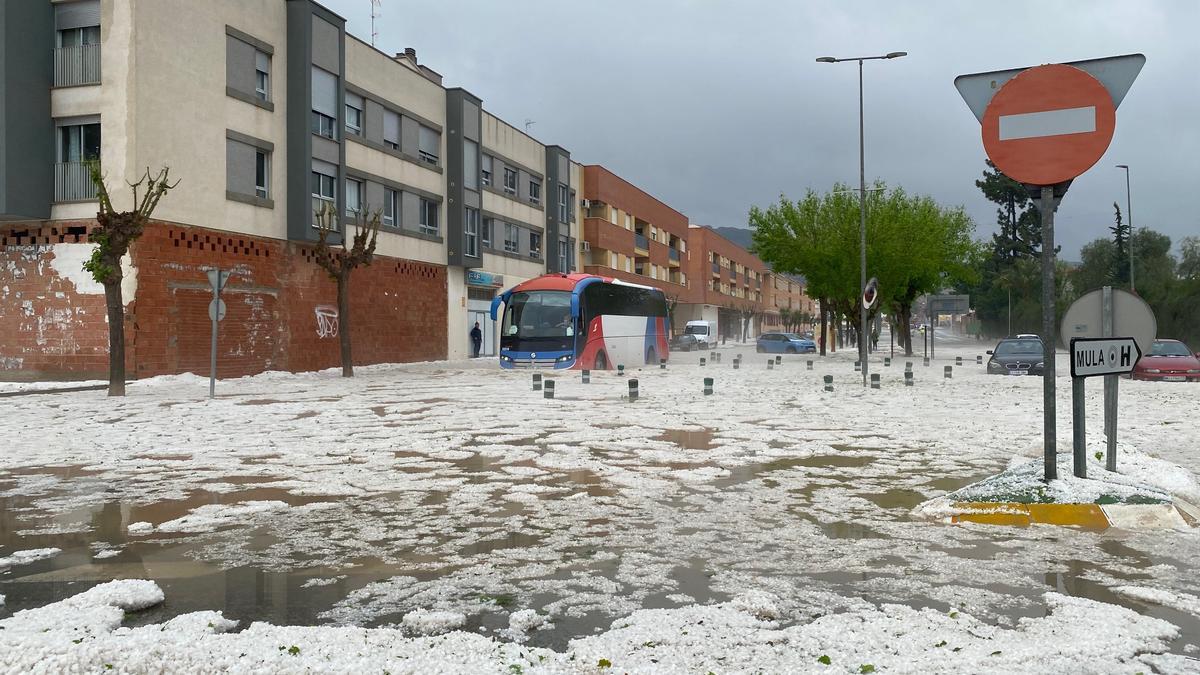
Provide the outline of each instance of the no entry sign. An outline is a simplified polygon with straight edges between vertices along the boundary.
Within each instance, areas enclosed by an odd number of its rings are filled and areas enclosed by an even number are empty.
[[[1082,70],[1068,65],[1057,64],[1034,67],[1022,72],[1004,85],[991,100],[982,119],[982,138],[987,155],[1005,175],[1021,182],[1036,185],[1053,185],[1079,176],[1097,162],[1109,146],[1115,129],[1115,106],[1109,93],[1098,80]]]

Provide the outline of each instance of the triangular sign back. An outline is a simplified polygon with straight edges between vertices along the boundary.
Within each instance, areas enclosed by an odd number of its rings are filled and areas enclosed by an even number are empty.
[[[1108,91],[1113,99],[1114,107],[1118,107],[1146,62],[1146,57],[1140,53],[1071,62],[1065,64],[1081,69],[1096,78]],[[1011,79],[1028,67],[1005,70],[962,75],[955,78],[954,83],[960,94],[978,120],[982,121],[985,111],[996,92]]]

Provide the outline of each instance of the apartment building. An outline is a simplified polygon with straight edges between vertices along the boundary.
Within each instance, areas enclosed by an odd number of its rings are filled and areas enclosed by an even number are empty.
[[[584,201],[583,233],[586,244],[584,271],[660,288],[671,301],[690,302],[691,296],[686,264],[690,253],[687,238],[689,227],[687,217],[600,165],[585,165],[583,169]]]
[[[764,284],[768,274],[767,266],[750,252],[725,238],[710,228],[694,224],[689,226],[689,246],[700,253],[689,258],[689,275],[693,279],[695,294],[691,303],[681,307],[679,311],[682,320],[698,320],[717,321],[721,335],[740,339],[743,313],[754,315],[746,336],[751,338],[760,333],[762,314],[767,308],[764,298]]]
[[[441,75],[418,61],[414,50],[388,56],[346,32],[344,19],[311,0],[28,0],[0,4],[3,55],[0,60],[0,268],[9,271],[0,294],[0,316],[15,318],[0,327],[0,377],[100,376],[107,366],[107,346],[103,290],[81,271],[98,206],[87,163],[98,162],[120,209],[132,204],[124,182],[165,165],[181,183],[163,199],[146,234],[133,246],[126,267],[128,369],[137,377],[208,369],[207,269],[218,267],[234,271],[225,292],[228,313],[221,327],[220,376],[242,375],[269,369],[308,370],[338,364],[335,285],[313,260],[319,209],[334,213],[332,241],[351,231],[361,214],[378,214],[382,222],[374,263],[354,271],[351,288],[356,364],[467,356],[471,322],[481,319],[497,289],[549,271],[573,271],[578,263],[581,168],[562,147],[542,144],[486,112],[480,99],[464,88],[445,88]]]
[[[819,311],[815,302],[806,294],[805,287],[801,279],[788,275],[769,272],[767,277],[765,307],[762,321],[763,331],[780,331],[786,328],[781,319],[781,310],[800,311],[816,319]]]

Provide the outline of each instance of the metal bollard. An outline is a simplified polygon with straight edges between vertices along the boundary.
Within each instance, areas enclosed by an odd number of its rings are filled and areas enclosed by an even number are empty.
[[[906,373],[907,372],[911,372],[913,367],[913,362],[911,361],[906,361],[905,366]]]
[[[870,374],[870,385],[872,389],[880,389],[880,374]]]
[[[716,351],[712,351],[711,353],[710,351],[710,359],[715,363],[717,360],[718,353]]]
[[[706,361],[705,357],[700,357],[700,364],[701,368],[706,366]]]
[[[582,384],[590,384],[590,370],[586,369],[582,371]]]
[[[708,377],[703,379],[704,385],[704,395],[711,395],[713,392],[713,388],[714,378]]]
[[[890,367],[891,363],[891,358],[889,357],[885,357],[884,360],[884,366],[886,367]]]
[[[638,396],[638,379],[629,379],[628,382],[628,393],[630,402],[637,400]]]
[[[929,357],[924,357],[923,361],[923,365],[926,366],[926,367],[930,365],[930,361]]]
[[[913,373],[911,370],[906,370],[904,374],[904,380],[905,386],[913,386],[914,382]]]
[[[979,365],[983,363],[982,356],[977,354],[976,359],[976,364]]]
[[[961,356],[957,357],[956,356],[956,361],[955,365],[960,366],[962,365],[962,357]]]
[[[775,361],[773,359],[769,359],[767,363],[768,370],[773,370],[774,368]]]
[[[539,373],[534,373],[532,376],[532,388],[535,392],[542,389],[542,375]]]
[[[855,372],[860,372],[861,370],[861,363],[860,361],[856,361],[855,360],[854,365]]]
[[[833,392],[833,375],[823,375],[824,387],[824,391],[829,392]]]
[[[736,357],[733,361],[733,369],[739,369],[740,363],[740,359]]]
[[[547,379],[545,382],[544,395],[544,399],[553,399],[555,392],[555,381],[551,379]]]
[[[811,371],[814,367],[814,362],[811,360],[807,360],[806,365],[806,369]]]
[[[947,365],[944,368],[944,379],[952,379],[952,374],[953,366]]]
[[[782,356],[778,355],[775,358],[775,362],[777,365],[782,364]]]
[[[618,374],[619,376],[623,376],[625,371],[625,366],[622,364],[618,364],[617,368],[618,370]]]
[[[659,362],[660,368],[661,369],[666,369],[666,359],[664,358],[660,358]]]

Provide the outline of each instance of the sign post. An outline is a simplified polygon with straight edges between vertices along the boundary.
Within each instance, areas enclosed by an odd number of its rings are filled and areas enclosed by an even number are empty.
[[[220,296],[221,291],[228,281],[231,271],[214,268],[206,272],[213,294],[213,298],[209,305],[209,316],[212,323],[211,334],[209,399],[214,398],[215,394],[216,368],[218,337],[218,324],[224,317],[226,313],[226,305]]]
[[[1073,179],[1090,169],[1107,150],[1115,130],[1115,112],[1145,63],[1144,54],[1129,55],[965,75],[955,78],[955,86],[980,123],[983,144],[989,158],[1005,176],[1025,184],[1041,213],[1044,366],[1043,381],[1044,428],[1044,480],[1057,478],[1056,450],[1055,369],[1056,338],[1054,212]],[[1081,417],[1076,432],[1075,475],[1085,472],[1078,445],[1083,434]],[[1072,385],[1082,399],[1082,382]]]
[[[1112,337],[1108,338],[1072,338],[1070,344],[1070,370],[1072,378],[1072,399],[1074,475],[1086,479],[1085,378],[1096,376],[1112,377],[1131,372],[1142,353],[1135,339],[1130,337]],[[1110,453],[1115,444],[1115,428],[1108,440]],[[1115,470],[1115,459],[1110,466],[1106,464],[1107,470]],[[1106,418],[1106,432],[1109,422]],[[1115,427],[1115,419],[1111,422]]]

